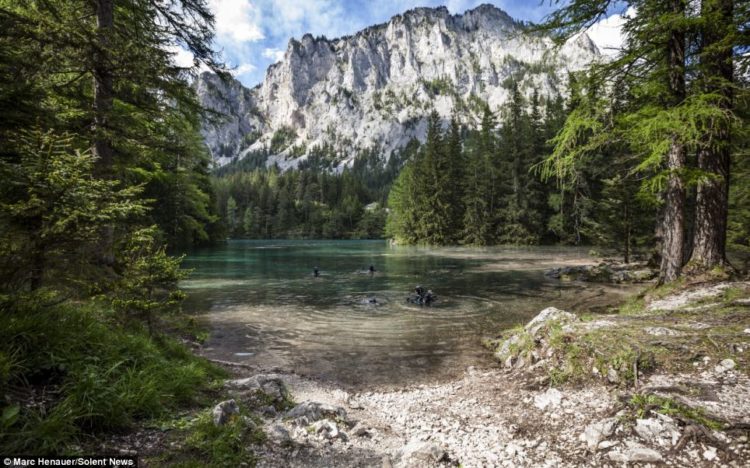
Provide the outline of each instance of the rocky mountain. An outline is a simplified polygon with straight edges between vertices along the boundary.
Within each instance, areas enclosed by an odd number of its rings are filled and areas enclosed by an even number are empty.
[[[225,82],[209,72],[202,74],[196,84],[200,100],[207,107],[226,115],[223,120],[204,123],[203,135],[218,165],[252,154],[284,168],[292,167],[313,153],[323,154],[336,169],[348,165],[359,150],[375,148],[387,157],[413,138],[423,139],[426,131],[426,116],[434,109],[447,120],[454,113],[467,123],[477,122],[484,102],[499,111],[508,98],[513,80],[528,97],[535,88],[543,98],[565,92],[568,71],[579,70],[600,57],[597,47],[584,33],[556,49],[551,39],[529,31],[525,25],[494,6],[482,5],[461,15],[451,15],[445,7],[414,9],[393,17],[386,23],[370,27],[353,35],[332,40],[307,34],[299,40],[291,39],[282,60],[270,66],[262,83],[249,90],[236,81]]]

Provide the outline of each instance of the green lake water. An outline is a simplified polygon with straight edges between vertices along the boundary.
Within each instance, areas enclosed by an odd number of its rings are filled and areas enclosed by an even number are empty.
[[[592,262],[585,249],[540,247],[528,248],[423,248],[390,246],[384,241],[230,241],[225,245],[196,251],[187,256],[184,266],[195,271],[182,285],[189,295],[184,308],[206,322],[212,332],[204,350],[209,357],[287,370],[353,387],[372,385],[396,385],[452,377],[471,365],[479,367],[493,365],[488,352],[481,345],[482,337],[495,336],[502,330],[525,322],[549,305],[578,311],[599,310],[617,301],[628,290],[619,287],[563,282],[545,277],[544,270],[564,264]],[[405,301],[417,284],[433,290],[439,299],[432,307],[422,307]],[[320,267],[320,278],[312,275],[314,266]],[[373,276],[366,271],[371,264],[377,269]]]

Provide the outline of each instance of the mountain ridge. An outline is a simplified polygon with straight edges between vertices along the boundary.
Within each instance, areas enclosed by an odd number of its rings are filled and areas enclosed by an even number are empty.
[[[567,85],[567,72],[579,70],[601,57],[596,45],[583,33],[557,48],[549,37],[528,33],[525,23],[517,21],[495,6],[485,4],[454,16],[444,7],[419,7],[394,16],[389,21],[368,27],[354,34],[333,39],[309,34],[290,39],[283,59],[268,67],[263,83],[247,89],[235,80],[224,82],[214,75],[203,73],[195,85],[203,106],[228,116],[221,123],[204,123],[202,133],[217,165],[250,155],[259,156],[267,164],[278,164],[282,169],[294,167],[313,153],[323,153],[334,169],[349,165],[357,151],[376,148],[387,157],[414,138],[423,140],[426,127],[425,116],[435,109],[444,120],[455,114],[465,123],[475,123],[484,103],[497,112],[507,100],[509,87],[514,83],[529,97],[535,89],[544,101],[564,92]]]

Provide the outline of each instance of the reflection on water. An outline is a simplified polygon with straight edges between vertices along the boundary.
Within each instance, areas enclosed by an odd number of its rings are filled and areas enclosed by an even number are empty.
[[[468,366],[491,363],[480,343],[481,338],[529,319],[547,305],[581,308],[614,300],[623,289],[560,282],[543,277],[544,269],[563,264],[591,262],[584,250],[565,248],[435,248],[389,247],[385,241],[231,241],[226,245],[195,252],[187,257],[185,266],[196,270],[182,285],[189,294],[185,309],[209,320],[213,331],[207,345],[209,355],[220,359],[282,367],[300,373],[337,381],[343,385],[390,384],[452,375]],[[405,299],[418,283],[434,291],[439,299],[431,308],[408,304]],[[314,266],[320,267],[321,276],[316,278],[311,274]],[[365,270],[372,264],[377,270],[373,276]]]

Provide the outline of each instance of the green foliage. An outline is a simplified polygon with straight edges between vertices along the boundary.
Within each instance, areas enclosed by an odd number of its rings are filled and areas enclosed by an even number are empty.
[[[138,187],[120,188],[118,182],[94,178],[92,174],[94,161],[90,154],[73,148],[73,137],[35,129],[31,131],[21,131],[14,145],[18,152],[17,160],[0,160],[0,175],[4,182],[0,190],[0,267],[4,288],[20,289],[26,287],[36,289],[47,283],[90,290],[96,281],[94,274],[97,258],[95,253],[105,226],[111,223],[121,223],[146,211],[143,201],[137,199],[142,190]]]
[[[115,310],[127,316],[133,316],[148,323],[149,331],[153,331],[154,313],[164,313],[178,310],[181,302],[185,296],[178,288],[178,282],[186,277],[188,272],[179,268],[183,257],[172,257],[166,254],[165,247],[156,240],[157,230],[153,225],[152,227],[135,231],[121,248],[119,256],[121,275],[114,289],[114,297],[112,303]]]
[[[195,466],[240,466],[244,464],[255,465],[255,458],[249,446],[264,441],[264,435],[250,418],[242,414],[233,416],[222,426],[217,426],[213,423],[211,411],[207,410],[201,413],[186,429],[187,434],[185,438],[186,452],[184,456],[190,460],[187,465],[195,464]]]
[[[13,364],[0,381],[0,394],[5,395],[0,426],[0,449],[6,453],[24,453],[55,454],[64,453],[86,433],[125,428],[139,418],[158,416],[183,405],[194,403],[208,387],[212,380],[224,376],[223,372],[194,356],[181,345],[164,336],[151,337],[136,324],[124,328],[112,313],[98,304],[62,304],[56,295],[47,292],[4,298],[0,305],[0,356],[11,357]],[[50,395],[31,405],[14,399],[30,392]]]
[[[214,178],[214,188],[224,221],[231,237],[259,238],[382,238],[386,214],[383,207],[391,182],[398,172],[404,156],[400,153],[392,154],[387,163],[376,149],[359,152],[351,165],[338,174],[329,172],[338,157],[330,146],[313,148],[297,169],[281,172],[275,168],[246,171],[239,169],[224,172]],[[407,145],[405,153],[415,145]]]
[[[296,132],[291,127],[280,127],[273,135],[270,143],[269,154],[277,154],[288,148],[294,141],[297,137]]]

